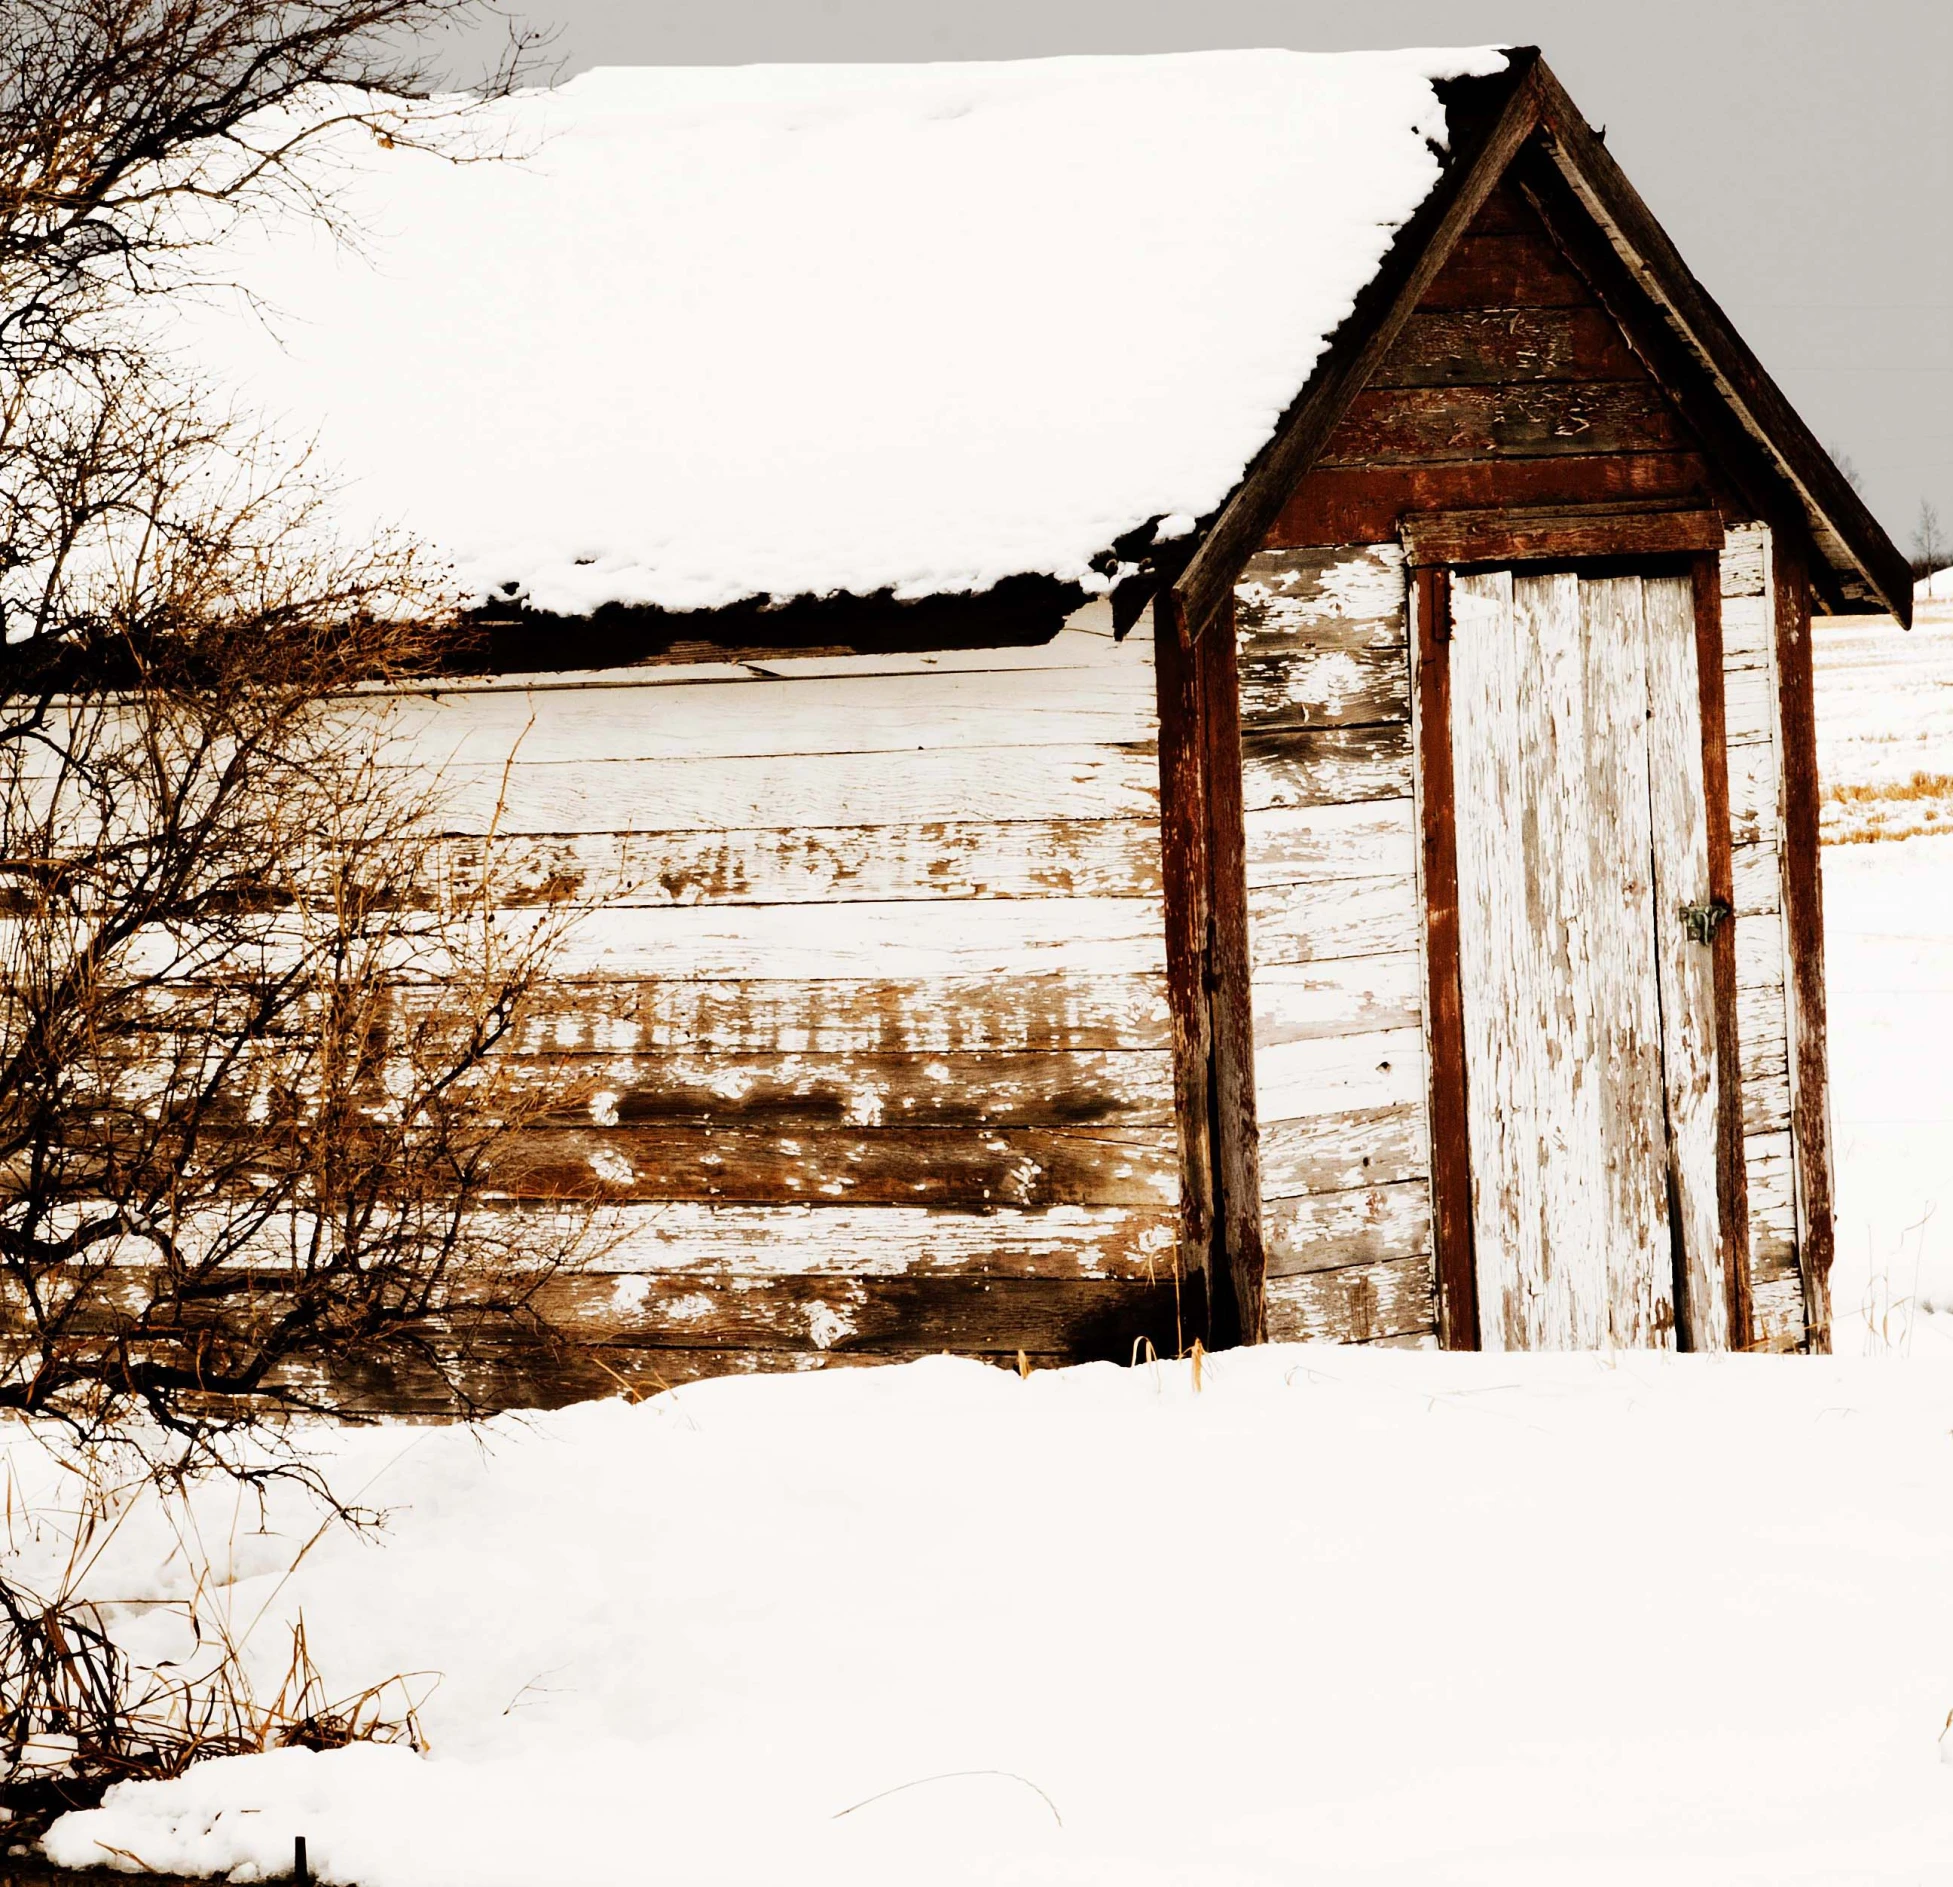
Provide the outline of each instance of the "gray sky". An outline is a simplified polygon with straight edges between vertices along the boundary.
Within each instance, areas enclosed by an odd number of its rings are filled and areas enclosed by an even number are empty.
[[[1930,498],[1953,528],[1953,6],[1942,0],[1339,0],[597,0],[505,0],[531,22],[554,27],[564,77],[596,64],[1004,58],[1054,54],[1276,45],[1309,48],[1536,42],[1701,277],[1820,436],[1854,460],[1874,509],[1908,550],[1920,498]]]

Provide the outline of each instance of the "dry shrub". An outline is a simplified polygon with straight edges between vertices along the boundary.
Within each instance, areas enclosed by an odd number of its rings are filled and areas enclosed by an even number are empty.
[[[196,1555],[197,1575],[190,1597],[162,1605],[179,1616],[190,1652],[158,1663],[138,1663],[117,1641],[102,1605],[85,1592],[114,1536],[144,1497],[170,1511],[183,1497],[147,1476],[130,1485],[114,1486],[99,1450],[72,1456],[69,1465],[82,1481],[82,1499],[52,1596],[36,1595],[14,1578],[0,1579],[0,1806],[8,1810],[10,1839],[32,1838],[63,1812],[94,1805],[116,1781],[169,1779],[202,1760],[289,1748],[331,1750],[362,1742],[427,1749],[419,1713],[438,1679],[433,1673],[396,1674],[344,1694],[333,1693],[313,1656],[302,1611],[291,1624],[289,1652],[268,1695],[245,1653],[272,1600],[240,1631],[233,1626],[187,1508],[171,1522],[180,1544]],[[342,1508],[310,1535],[284,1569],[272,1598],[333,1524],[363,1517]],[[9,1486],[9,1523],[22,1521]]]

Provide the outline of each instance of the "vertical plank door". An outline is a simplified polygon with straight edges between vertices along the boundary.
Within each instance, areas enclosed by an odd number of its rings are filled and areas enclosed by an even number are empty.
[[[1492,571],[1457,574],[1452,585],[1451,699],[1459,892],[1459,953],[1480,1339],[1486,1348],[1655,1347],[1675,1342],[1678,1290],[1711,1291],[1717,1253],[1715,1030],[1708,950],[1688,940],[1680,907],[1707,900],[1708,859],[1690,579]]]

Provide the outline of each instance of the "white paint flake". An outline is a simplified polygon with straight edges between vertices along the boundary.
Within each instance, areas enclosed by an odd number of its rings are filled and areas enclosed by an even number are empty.
[[[845,1311],[817,1299],[808,1305],[808,1323],[810,1339],[817,1349],[824,1351],[832,1348],[834,1344],[855,1331],[854,1319]]]

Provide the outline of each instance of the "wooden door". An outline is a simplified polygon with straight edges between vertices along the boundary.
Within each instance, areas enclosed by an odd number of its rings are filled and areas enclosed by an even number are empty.
[[[1455,575],[1450,584],[1449,692],[1455,816],[1458,974],[1479,1342],[1486,1348],[1671,1347],[1682,1324],[1690,1347],[1723,1347],[1728,1337],[1719,1174],[1719,1081],[1711,883],[1695,590],[1690,575],[1605,575],[1503,569]]]

